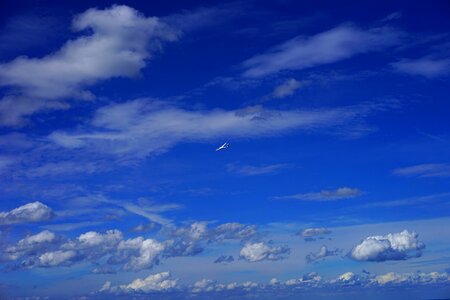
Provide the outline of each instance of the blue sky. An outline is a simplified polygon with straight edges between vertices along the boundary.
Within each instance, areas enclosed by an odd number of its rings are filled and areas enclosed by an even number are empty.
[[[324,1],[241,1],[216,3],[209,1],[126,2],[84,1],[2,1],[0,8],[0,243],[0,297],[10,299],[29,297],[57,299],[214,298],[298,299],[302,294],[310,299],[419,299],[442,298],[450,296],[450,188],[449,81],[450,59],[450,4],[446,1],[421,2],[415,1],[346,1],[335,3]],[[229,149],[214,151],[225,142],[231,143]]]

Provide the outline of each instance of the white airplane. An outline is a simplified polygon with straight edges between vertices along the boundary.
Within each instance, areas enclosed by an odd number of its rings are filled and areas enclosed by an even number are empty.
[[[216,151],[218,151],[226,149],[231,145],[227,142],[226,141],[223,145],[216,149]]]

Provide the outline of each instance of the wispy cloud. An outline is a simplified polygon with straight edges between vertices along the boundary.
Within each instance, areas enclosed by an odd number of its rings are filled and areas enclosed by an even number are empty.
[[[385,207],[390,208],[388,207],[405,206],[409,206],[421,204],[427,204],[436,203],[437,199],[438,200],[450,199],[450,193],[448,192],[446,193],[430,194],[430,195],[406,198],[395,200],[379,201],[367,203],[362,205],[362,207],[370,208],[371,207]]]
[[[166,151],[180,142],[205,142],[218,139],[224,136],[235,138],[253,138],[279,135],[294,130],[303,130],[309,132],[322,129],[326,131],[344,129],[351,131],[352,126],[360,123],[362,118],[376,111],[386,109],[389,105],[377,103],[364,103],[353,106],[304,110],[280,110],[266,109],[260,106],[253,106],[235,110],[214,109],[210,110],[189,110],[146,99],[139,99],[117,104],[113,104],[100,108],[95,114],[93,119],[85,126],[73,131],[55,131],[48,138],[56,144],[64,148],[77,150],[82,149],[88,152],[108,154],[122,158],[141,158],[151,155],[159,154]]]
[[[335,190],[323,190],[319,192],[306,193],[302,194],[297,194],[285,196],[279,196],[275,199],[294,199],[306,201],[333,201],[337,200],[353,198],[358,197],[362,195],[362,191],[356,188],[342,187]]]
[[[423,164],[400,168],[393,170],[393,175],[404,176],[409,176],[425,178],[432,177],[450,177],[450,164],[442,163],[437,164]]]
[[[429,56],[416,59],[404,59],[394,63],[392,65],[397,71],[414,75],[418,75],[427,77],[432,78],[449,74],[450,66],[450,58],[437,58]]]
[[[233,164],[228,164],[226,167],[229,172],[236,173],[240,175],[247,176],[254,176],[259,175],[270,174],[278,172],[280,170],[288,167],[288,165],[284,164],[260,165],[262,166],[241,165]]]
[[[289,78],[291,79],[288,79],[282,83],[280,85],[276,86],[271,95],[271,97],[276,98],[278,99],[287,97],[293,95],[297,90],[306,85],[309,84],[309,81],[300,81],[293,78]]]
[[[390,46],[400,44],[402,33],[390,27],[378,27],[365,30],[349,24],[344,24],[329,30],[310,37],[298,36],[282,44],[275,47],[266,53],[255,56],[249,59],[243,63],[243,67],[246,69],[243,75],[247,77],[259,77],[272,74],[285,70],[300,70],[320,65],[332,63],[349,58],[355,55],[375,51],[382,50]]]

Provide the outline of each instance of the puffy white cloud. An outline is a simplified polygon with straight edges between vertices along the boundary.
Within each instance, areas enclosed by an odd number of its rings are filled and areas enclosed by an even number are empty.
[[[339,254],[340,252],[340,250],[338,249],[330,250],[324,245],[316,252],[312,252],[306,255],[305,258],[307,263],[311,263],[325,258],[329,256],[335,256]]]
[[[80,235],[77,239],[78,241],[77,248],[87,248],[99,246],[99,245],[104,246],[114,246],[122,240],[123,236],[121,232],[117,230],[109,230],[104,234],[102,234],[94,231],[90,231]]]
[[[449,73],[450,63],[450,58],[439,58],[428,56],[415,59],[404,59],[394,63],[392,65],[397,71],[413,75],[418,75],[427,77],[432,78],[450,74]]]
[[[250,262],[256,262],[266,260],[279,260],[284,258],[290,253],[290,249],[286,246],[276,246],[262,242],[258,242],[254,243],[248,242],[240,251],[240,257]]]
[[[171,291],[177,288],[178,279],[170,279],[171,276],[169,272],[163,272],[151,275],[144,279],[135,279],[129,285],[111,286],[111,282],[106,282],[100,290],[100,292],[105,293],[112,293],[116,292],[129,293],[141,292],[145,293],[154,292],[164,292]]]
[[[401,176],[415,176],[423,178],[434,177],[450,177],[450,164],[419,164],[421,165],[416,165],[402,168],[398,168],[393,170],[393,174]]]
[[[166,272],[151,275],[144,279],[135,279],[129,284],[114,286],[108,281],[103,285],[99,291],[100,294],[138,295],[151,294],[164,293],[164,297],[169,297],[168,293],[171,292],[174,299],[187,299],[193,297],[199,297],[208,295],[216,297],[220,299],[232,296],[240,299],[248,295],[253,298],[263,297],[274,299],[281,295],[286,296],[304,295],[304,291],[330,291],[342,289],[352,293],[352,288],[370,288],[394,285],[399,286],[435,285],[446,286],[450,281],[450,275],[446,273],[433,272],[427,273],[418,272],[414,273],[397,273],[391,272],[381,275],[359,275],[352,272],[346,272],[334,279],[328,280],[313,272],[304,275],[298,278],[281,281],[276,278],[272,278],[268,284],[258,283],[249,281],[241,282],[221,283],[212,279],[202,279],[189,286],[185,286],[178,284],[178,279],[170,279],[170,273]]]
[[[122,233],[118,230],[109,230],[104,233],[99,233],[94,231],[90,231],[82,234],[77,237],[77,238],[66,243],[61,246],[61,249],[66,250],[73,250],[78,252],[80,259],[86,259],[94,261],[99,258],[103,257],[105,255],[110,254],[115,252],[119,244],[123,239]]]
[[[364,261],[375,261],[398,260],[406,259],[412,256],[416,257],[421,256],[421,250],[425,248],[425,244],[418,240],[418,234],[414,232],[409,232],[406,230],[398,233],[389,234],[385,236],[371,236],[366,238],[359,244],[354,247],[350,254],[355,260]]]
[[[218,139],[224,136],[235,138],[253,138],[277,135],[294,130],[315,130],[339,126],[348,126],[352,122],[358,122],[358,118],[379,109],[384,109],[386,105],[371,104],[367,103],[354,106],[308,110],[277,110],[265,109],[259,106],[235,110],[224,110],[220,109],[206,110],[189,110],[146,99],[140,99],[122,103],[108,105],[97,110],[92,120],[84,126],[72,131],[56,131],[49,135],[48,139],[60,146],[69,149],[75,149],[102,154],[136,159],[158,154],[166,151],[180,142],[204,142]]]
[[[38,262],[40,267],[53,267],[71,263],[71,259],[75,258],[77,252],[73,251],[69,250],[70,251],[56,250],[58,251],[46,252],[44,253],[39,256],[39,260]]]
[[[253,290],[259,287],[259,284],[249,281],[241,283],[234,282],[227,284],[217,283],[217,281],[208,279],[203,279],[194,283],[191,288],[192,293],[200,293],[223,292],[243,291],[247,292]]]
[[[428,284],[443,283],[450,282],[450,275],[447,273],[432,272],[428,273],[419,272],[415,273],[401,273],[389,272],[385,274],[378,275],[371,279],[371,284],[377,284],[381,286],[388,285],[400,285],[411,284],[415,285],[422,284]]]
[[[307,274],[306,274],[299,278],[294,279],[290,279],[283,282],[279,282],[279,286],[283,288],[287,288],[308,287],[316,287],[322,284],[323,278],[315,272],[311,272]]]
[[[367,284],[368,282],[368,278],[364,277],[362,277],[352,272],[345,272],[335,279],[330,281],[330,284],[334,285],[345,286],[352,286],[356,285]]]
[[[126,261],[124,268],[126,270],[140,270],[152,267],[159,262],[159,257],[165,249],[165,245],[153,239],[145,239],[142,237],[137,237],[137,238],[121,241],[117,248],[121,258]]]
[[[243,241],[251,239],[257,235],[256,225],[246,225],[238,223],[227,223],[221,224],[213,228],[209,228],[206,222],[195,222],[190,225],[185,227],[180,227],[172,232],[173,240],[167,242],[166,256],[188,256],[197,254],[202,252],[205,244],[227,240],[239,240]]]
[[[275,47],[266,53],[254,56],[243,63],[245,69],[244,76],[249,77],[259,77],[268,75],[285,70],[300,70],[320,65],[332,63],[349,58],[355,55],[384,49],[397,44],[401,41],[401,33],[389,27],[378,27],[364,30],[348,24],[336,27],[332,29],[307,38],[300,36],[294,38],[282,44]]]
[[[330,234],[331,232],[332,231],[328,229],[323,227],[319,227],[321,228],[307,228],[303,230],[300,234],[304,237],[311,237],[321,235]]]
[[[2,125],[18,125],[23,121],[22,117],[44,109],[52,109],[65,107],[58,99],[66,97],[73,97],[83,99],[89,99],[94,96],[84,89],[98,81],[116,77],[135,77],[146,64],[154,51],[161,47],[161,42],[177,40],[178,33],[156,17],[146,17],[134,9],[124,5],[115,5],[104,10],[92,8],[76,16],[73,20],[72,27],[75,31],[84,32],[89,29],[89,35],[83,35],[73,40],[68,41],[57,51],[41,58],[18,57],[12,61],[0,65],[0,85],[14,87],[20,94],[0,100],[0,115],[6,114],[5,108],[15,108],[6,120],[2,118]],[[17,109],[7,103],[13,102]]]
[[[40,222],[50,220],[54,215],[53,210],[46,205],[40,202],[32,202],[19,207],[12,210],[8,212],[0,212],[0,225],[24,223],[35,222]]]
[[[18,241],[16,245],[7,247],[3,251],[3,259],[11,260],[15,260],[25,255],[29,254],[34,253],[47,247],[53,244],[59,240],[54,233],[47,230],[44,230],[34,235],[30,235]]]

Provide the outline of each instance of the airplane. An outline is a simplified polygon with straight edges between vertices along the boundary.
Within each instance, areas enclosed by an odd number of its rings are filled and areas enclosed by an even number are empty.
[[[227,142],[226,141],[223,145],[216,149],[216,151],[218,151],[226,149],[231,145]]]

